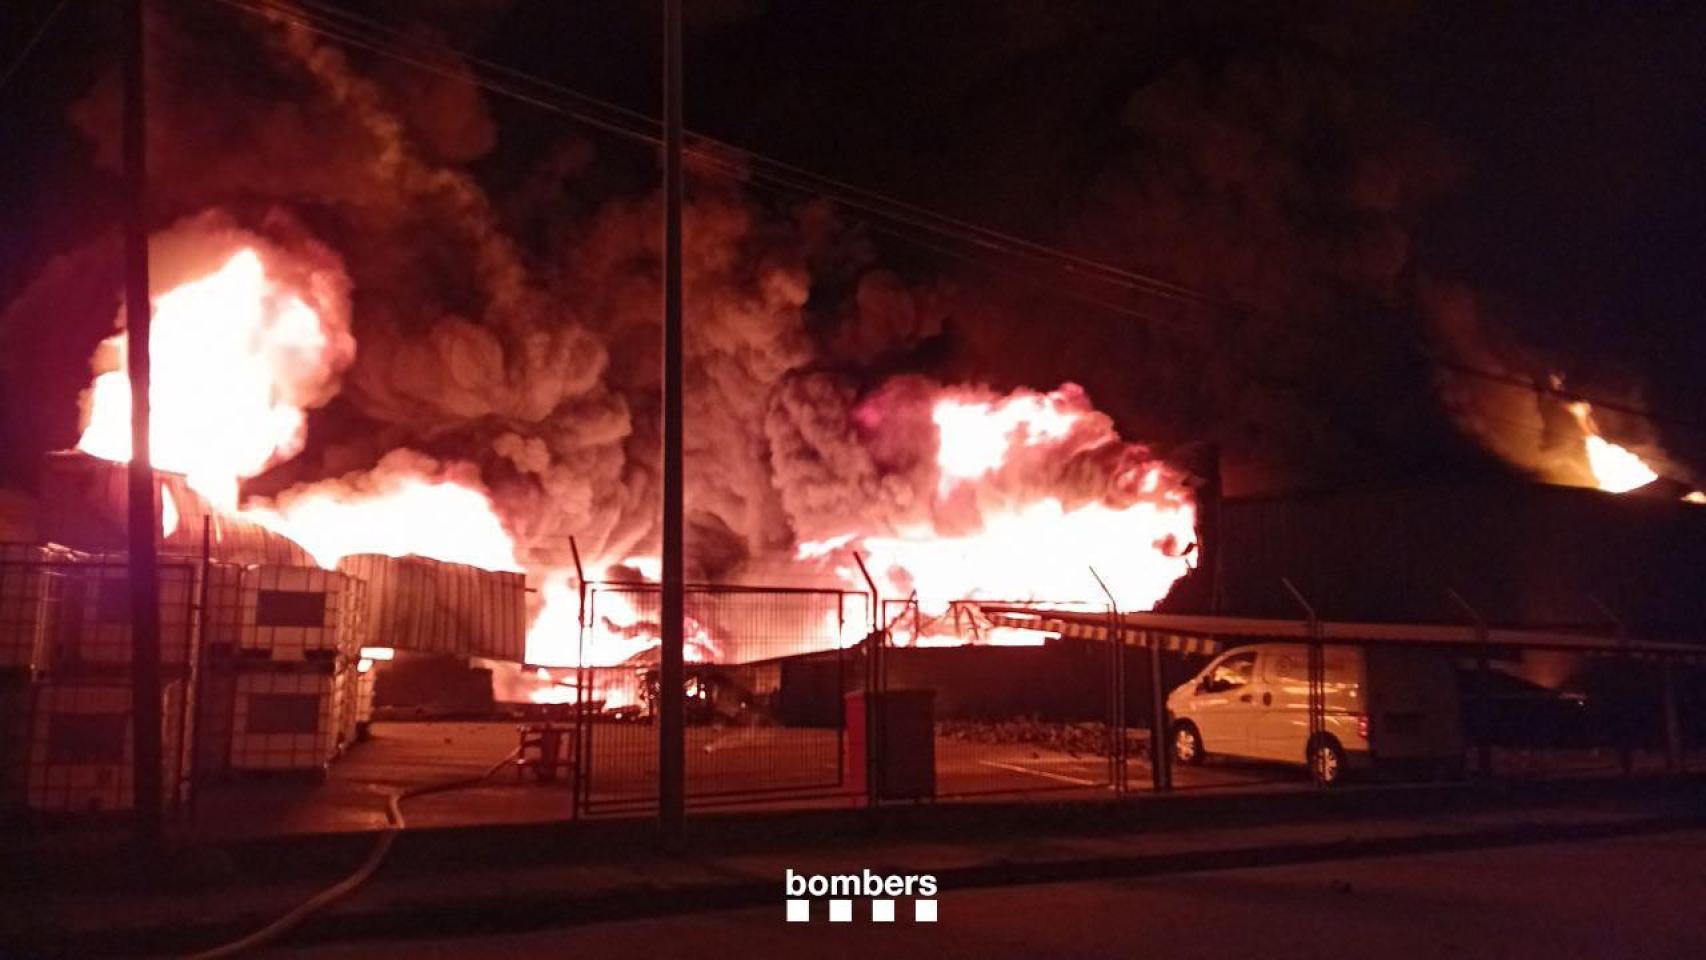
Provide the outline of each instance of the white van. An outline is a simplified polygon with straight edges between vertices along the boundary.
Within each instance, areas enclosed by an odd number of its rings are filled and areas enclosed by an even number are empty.
[[[1313,764],[1321,782],[1336,783],[1348,768],[1390,764],[1421,767],[1450,774],[1462,768],[1463,745],[1454,660],[1441,651],[1394,647],[1326,646],[1323,651],[1324,729],[1311,743],[1309,715],[1309,648],[1306,644],[1262,643],[1227,650],[1167,697],[1173,755],[1177,763],[1198,764],[1209,754],[1305,765]]]

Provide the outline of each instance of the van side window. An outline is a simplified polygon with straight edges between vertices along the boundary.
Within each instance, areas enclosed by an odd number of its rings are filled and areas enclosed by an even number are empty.
[[[1214,667],[1207,679],[1207,689],[1211,692],[1222,692],[1248,684],[1252,678],[1256,656],[1254,652],[1250,652],[1227,657]]]

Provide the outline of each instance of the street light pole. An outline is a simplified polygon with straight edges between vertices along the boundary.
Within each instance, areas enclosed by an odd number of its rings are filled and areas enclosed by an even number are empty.
[[[661,843],[667,848],[678,848],[683,839],[685,814],[684,675],[683,425],[682,274],[682,43],[681,0],[664,0],[663,84],[665,221],[664,226],[663,409],[662,469],[663,481],[661,583],[661,633],[658,704],[659,790],[658,826]]]
[[[134,809],[139,837],[147,844],[158,839],[162,826],[163,763],[161,738],[162,712],[158,567],[156,537],[160,522],[154,494],[155,482],[150,453],[150,350],[151,308],[149,282],[144,61],[145,0],[127,0],[124,27],[122,148],[124,196],[124,277],[128,374],[131,390],[132,447],[128,473],[128,558],[132,627],[131,694]]]

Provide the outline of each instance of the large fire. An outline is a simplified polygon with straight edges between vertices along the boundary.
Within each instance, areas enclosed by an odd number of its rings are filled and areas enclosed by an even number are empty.
[[[328,355],[354,351],[348,332],[330,324],[297,292],[282,288],[269,273],[258,250],[242,248],[210,273],[156,297],[152,332],[151,457],[159,468],[185,474],[190,485],[215,505],[228,509],[236,507],[238,482],[296,454],[304,443],[306,409],[323,381]],[[86,397],[86,423],[78,448],[105,459],[127,461],[131,455],[130,384],[125,371],[128,335],[121,331],[103,342],[95,360],[99,372]]]
[[[1657,479],[1658,474],[1637,455],[1626,448],[1611,442],[1601,436],[1593,418],[1591,405],[1585,401],[1576,401],[1569,405],[1570,411],[1582,428],[1588,465],[1599,488],[1608,492],[1622,493],[1639,488]]]
[[[353,553],[416,555],[495,570],[522,570],[516,543],[472,465],[445,464],[401,449],[368,472],[296,488],[270,503],[239,503],[239,483],[295,455],[304,445],[308,410],[329,398],[355,350],[345,323],[333,320],[271,263],[269,251],[242,246],[208,259],[211,269],[157,296],[153,329],[152,442],[157,465],[181,473],[214,505],[290,537],[327,568]],[[1124,609],[1150,608],[1187,569],[1194,532],[1194,507],[1181,478],[1120,439],[1081,391],[1070,385],[1047,394],[1023,391],[1008,395],[943,387],[929,409],[935,449],[931,520],[880,529],[852,529],[798,546],[801,560],[832,560],[851,588],[865,588],[850,557],[862,551],[887,597],[916,597],[915,611],[938,616],[952,601],[970,598],[1102,603],[1091,569],[1098,571]],[[657,620],[625,604],[621,591],[606,594],[583,631],[579,585],[562,569],[534,569],[539,598],[528,638],[528,662],[544,667],[637,665],[658,642]],[[113,460],[129,459],[129,388],[124,369],[127,336],[122,330],[101,344],[80,449]],[[688,614],[688,658],[717,660],[727,653],[710,624]],[[868,627],[860,610],[857,623],[829,622],[822,637],[801,635],[803,645],[856,641]],[[528,677],[534,699],[563,699],[565,674]],[[621,565],[647,574],[653,558],[628,557]],[[609,703],[631,699],[633,692],[610,689],[598,695]],[[179,522],[169,501],[162,520],[168,530]],[[984,635],[990,643],[1015,640],[997,632]]]
[[[1096,576],[1103,578],[1122,610],[1149,610],[1189,568],[1190,549],[1195,540],[1195,509],[1182,479],[1118,439],[1109,420],[1090,406],[1082,391],[1070,385],[1047,394],[1021,391],[1006,397],[946,395],[936,400],[930,414],[936,428],[937,508],[933,520],[875,535],[854,531],[800,545],[799,556],[805,559],[861,550],[884,596],[910,598],[924,618],[941,618],[955,600],[1045,601],[1060,604],[1103,603]],[[1064,463],[1086,451],[1113,448],[1120,454],[1112,467],[1090,471],[1098,486],[1071,500],[1036,490],[1035,465]],[[863,579],[850,563],[838,568],[843,579],[857,588]],[[948,636],[922,628],[919,642],[943,642]],[[988,642],[1022,642],[1020,638],[995,631]]]
[[[278,506],[255,506],[242,509],[240,514],[289,537],[304,547],[321,565],[331,569],[345,556],[358,553],[377,553],[398,557],[412,555],[499,571],[522,571],[515,557],[515,544],[485,493],[470,483],[413,473],[386,471],[386,460],[375,472],[381,481],[353,490],[340,484],[316,485],[287,495]]]

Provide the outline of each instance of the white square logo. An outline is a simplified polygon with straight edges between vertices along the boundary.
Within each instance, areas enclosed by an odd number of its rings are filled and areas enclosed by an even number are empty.
[[[895,901],[891,899],[874,899],[871,905],[871,918],[873,922],[895,922]]]
[[[852,922],[852,901],[845,899],[831,899],[829,903],[829,921],[834,922]]]
[[[917,899],[915,903],[915,922],[937,922],[937,901],[933,899]]]
[[[786,922],[810,922],[810,901],[805,899],[788,899],[786,909]]]

